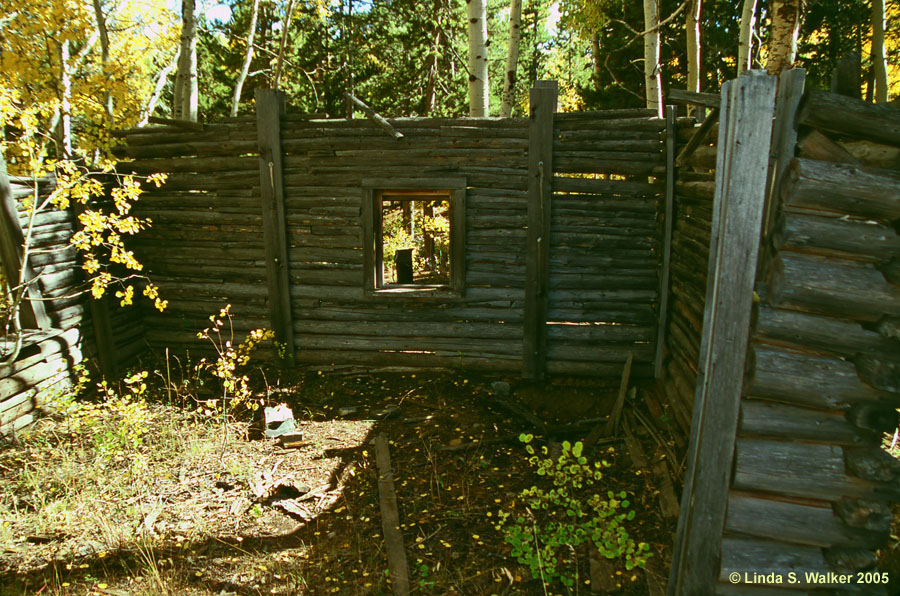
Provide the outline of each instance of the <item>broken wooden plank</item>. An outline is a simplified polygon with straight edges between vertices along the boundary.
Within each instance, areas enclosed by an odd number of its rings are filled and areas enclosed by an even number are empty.
[[[378,485],[382,518],[382,526],[384,534],[386,551],[394,594],[398,596],[407,596],[410,592],[410,583],[406,551],[401,531],[392,471],[388,438],[382,433],[375,438],[376,461],[378,469]]]

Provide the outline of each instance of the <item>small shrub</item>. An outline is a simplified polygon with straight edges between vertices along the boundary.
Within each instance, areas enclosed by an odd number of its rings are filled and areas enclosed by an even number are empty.
[[[601,490],[599,484],[603,477],[602,469],[610,465],[603,461],[590,464],[582,454],[582,443],[563,442],[561,456],[555,461],[547,456],[547,447],[542,447],[542,457],[538,456],[531,442],[533,435],[523,434],[519,436],[529,454],[529,463],[536,468],[536,473],[550,482],[551,488],[533,486],[521,492],[517,512],[499,511],[496,529],[503,532],[505,539],[512,547],[511,555],[530,569],[532,577],[547,582],[558,580],[570,588],[577,580],[576,549],[587,543],[592,544],[601,555],[609,559],[622,559],[627,570],[643,566],[650,555],[648,544],[635,542],[626,529],[626,523],[635,517],[625,491]]]

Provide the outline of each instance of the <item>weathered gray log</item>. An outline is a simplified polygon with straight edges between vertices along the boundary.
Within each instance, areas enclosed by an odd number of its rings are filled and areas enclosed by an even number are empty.
[[[407,596],[410,592],[409,574],[405,548],[401,530],[392,470],[388,440],[384,434],[380,433],[375,440],[375,450],[379,476],[378,481],[379,499],[382,518],[382,525],[385,541],[385,546],[394,593],[397,596]]]
[[[618,193],[633,193],[647,196],[655,194],[661,190],[659,186],[644,182],[639,182],[615,180],[601,180],[552,176],[545,171],[547,179],[552,179],[552,193],[578,193],[595,194]]]
[[[748,395],[802,406],[832,410],[846,408],[857,402],[898,404],[897,395],[878,390],[861,381],[853,364],[844,360],[781,350],[771,346],[757,345],[754,350],[755,358],[755,373],[748,390]]]
[[[791,250],[883,263],[893,255],[900,254],[900,238],[892,228],[875,222],[808,214],[791,213],[786,216],[782,238],[783,248]]]
[[[854,321],[776,308],[764,304],[760,306],[757,321],[757,335],[769,343],[786,345],[801,351],[812,349],[817,351],[836,354],[846,358],[852,358],[860,353],[893,354],[900,358],[900,343],[885,339],[876,332],[865,329],[860,323]]]
[[[900,315],[900,289],[887,282],[882,274],[872,265],[840,259],[817,257],[783,252],[772,266],[769,285],[769,303],[780,308],[789,308],[865,321],[876,321],[885,315]]]
[[[697,105],[713,109],[718,109],[721,102],[721,98],[720,94],[714,93],[705,93],[686,90],[673,88],[668,90],[667,96],[668,100],[677,103]]]
[[[802,440],[847,445],[860,445],[868,442],[868,436],[852,425],[840,413],[815,410],[760,400],[744,399],[742,403],[740,431],[742,435],[765,436],[777,438]]]
[[[806,159],[795,158],[780,193],[788,207],[799,207],[867,217],[890,222],[900,217],[900,174],[887,170]]]
[[[728,536],[722,539],[721,564],[718,577],[721,582],[737,583],[741,594],[748,594],[747,590],[753,588],[755,583],[773,585],[776,590],[788,583],[789,573],[794,572],[797,580],[797,584],[791,584],[791,589],[812,588],[821,588],[821,585],[807,581],[805,572],[819,572],[826,573],[830,571],[824,559],[821,548],[815,547],[789,544],[763,539]],[[741,582],[734,582],[729,579],[731,573],[737,573]],[[766,581],[773,576],[782,578]]]
[[[848,526],[836,515],[828,502],[795,502],[733,492],[729,496],[726,530],[750,536],[797,544],[822,547],[830,547],[835,545],[870,548],[881,548],[886,542],[886,536],[882,533]]]
[[[874,141],[896,146],[900,144],[900,110],[890,105],[869,103],[858,99],[818,90],[810,90],[798,117],[798,123],[804,125],[857,138]]]
[[[883,168],[896,170],[900,168],[900,148],[886,145],[869,141],[859,141],[847,140],[840,143],[842,147],[865,165],[876,168]]]
[[[900,475],[900,462],[877,446],[850,448],[845,449],[845,459],[848,470],[863,479],[877,482],[896,483]]]
[[[844,497],[900,499],[900,486],[895,482],[875,482],[848,475],[845,471],[845,461],[843,450],[835,445],[800,443],[751,438],[742,438],[737,441],[735,470],[733,488],[738,490],[771,492],[775,494],[832,501],[838,501]],[[812,467],[809,462],[816,462]]]
[[[863,499],[845,498],[833,504],[836,514],[850,527],[868,530],[879,534],[885,537],[889,535],[892,518],[890,507],[882,502]]]

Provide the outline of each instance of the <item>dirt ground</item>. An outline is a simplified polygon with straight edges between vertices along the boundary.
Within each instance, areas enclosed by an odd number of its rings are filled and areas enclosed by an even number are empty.
[[[671,491],[660,474],[677,475],[684,449],[675,442],[670,417],[645,403],[643,389],[625,403],[625,421],[645,455],[644,467],[636,467],[619,430],[615,438],[602,440],[585,456],[607,462],[602,488],[626,493],[636,514],[627,527],[634,540],[648,543],[652,555],[645,569],[627,570],[621,560],[590,562],[586,551],[577,552],[577,582],[569,589],[556,582],[546,588],[509,554],[511,547],[495,527],[498,512],[521,504],[521,491],[541,482],[517,437],[521,432],[534,433],[536,445],[559,449],[552,441],[579,441],[610,412],[618,388],[571,381],[532,386],[515,379],[467,377],[459,373],[418,374],[407,372],[376,374],[306,371],[275,381],[273,372],[255,381],[263,400],[290,406],[302,435],[290,449],[262,436],[261,410],[252,421],[235,421],[223,428],[194,411],[166,414],[179,419],[180,436],[205,433],[203,439],[177,446],[177,458],[154,444],[152,432],[143,443],[153,478],[131,478],[135,496],[112,492],[77,511],[58,511],[40,528],[26,526],[40,492],[16,475],[25,460],[52,456],[70,436],[54,430],[57,442],[36,449],[28,440],[0,448],[0,494],[5,494],[0,542],[0,594],[392,594],[382,528],[374,438],[381,433],[387,438],[412,594],[590,594],[592,590],[627,595],[663,594],[676,524],[672,511],[661,511],[661,492]],[[125,474],[127,461],[113,460],[103,474]],[[172,405],[158,405],[153,412],[173,411]]]

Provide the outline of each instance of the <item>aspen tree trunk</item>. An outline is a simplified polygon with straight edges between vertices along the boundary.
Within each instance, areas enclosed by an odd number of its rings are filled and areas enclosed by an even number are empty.
[[[752,56],[753,34],[755,29],[757,0],[744,0],[742,14],[740,22],[738,55],[737,74],[742,74],[752,68]]]
[[[772,23],[769,38],[767,71],[774,76],[791,67],[795,59],[801,19],[801,0],[774,0],[772,7]]]
[[[880,103],[888,101],[888,86],[887,67],[884,36],[885,32],[885,0],[872,0],[872,47],[871,52],[874,74],[874,98],[876,102]]]
[[[101,0],[93,0],[93,4],[98,33],[101,46],[101,63],[105,72],[107,70],[109,61],[109,44],[108,33],[105,16],[102,9]],[[111,93],[107,90],[104,96],[104,105],[110,125],[114,125],[113,99]]]
[[[71,77],[69,67],[70,55],[69,40],[65,39],[60,44],[59,48],[60,70],[60,117],[57,134],[57,150],[60,157],[67,159],[72,158],[71,115],[71,96],[72,92]]]
[[[178,48],[175,54],[169,63],[158,74],[153,92],[141,112],[141,118],[138,125],[143,126],[147,124],[155,109],[167,81],[172,71],[176,69],[179,62],[180,54],[180,48]]]
[[[428,71],[426,77],[426,83],[423,101],[423,108],[422,115],[427,116],[431,114],[436,105],[437,93],[436,91],[440,53],[441,35],[442,31],[440,18],[441,16],[441,6],[442,0],[434,0],[433,4],[432,19],[434,26],[431,53],[428,62]]]
[[[471,117],[487,117],[489,105],[487,35],[486,0],[466,0],[467,4],[468,26],[468,59],[469,81],[468,91]]]
[[[647,32],[644,36],[644,65],[647,108],[657,111],[659,117],[662,118],[662,91],[660,71],[660,35],[658,27],[659,23],[659,7],[658,0],[644,0],[644,25]]]
[[[182,0],[182,22],[181,47],[178,70],[176,76],[173,118],[193,121],[197,121],[198,91],[197,81],[196,22],[196,13],[195,0]]]
[[[231,113],[232,117],[237,116],[238,108],[243,86],[248,74],[253,56],[254,48],[254,42],[259,6],[259,0],[253,0],[253,4],[250,23],[247,38],[247,47],[242,68],[236,83],[232,100]]]
[[[510,117],[515,91],[519,45],[521,34],[521,22],[522,0],[511,0],[510,7],[509,42],[506,73],[500,111],[500,116],[506,118]]]
[[[686,14],[686,37],[688,70],[687,89],[694,92],[700,91],[700,17],[702,0],[691,0],[691,4]]]

